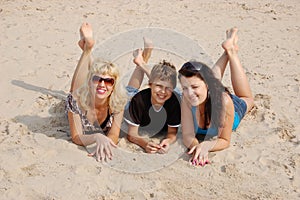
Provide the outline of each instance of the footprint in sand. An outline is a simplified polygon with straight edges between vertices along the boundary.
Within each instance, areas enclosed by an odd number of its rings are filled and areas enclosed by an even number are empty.
[[[295,126],[287,120],[285,119],[279,119],[278,125],[279,125],[275,130],[275,131],[278,135],[280,139],[282,139],[286,141],[291,141],[296,138],[295,133],[294,135],[295,130]]]
[[[271,96],[264,94],[256,94],[254,99],[255,103],[255,104],[254,108],[250,111],[249,115],[246,115],[246,118],[254,119],[258,122],[266,121],[266,122],[270,121],[274,121],[276,117],[276,114],[270,109],[271,107]]]
[[[256,104],[258,107],[262,107],[266,109],[270,109],[270,104],[271,96],[264,94],[256,94],[254,99]]]

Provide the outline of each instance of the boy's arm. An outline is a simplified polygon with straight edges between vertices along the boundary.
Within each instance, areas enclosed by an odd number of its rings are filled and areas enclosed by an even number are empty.
[[[147,153],[156,153],[160,148],[160,146],[145,139],[139,136],[138,133],[139,126],[130,125],[129,123],[128,128],[128,130],[127,139],[131,142],[138,145],[144,149]]]
[[[176,140],[176,136],[178,128],[179,127],[172,127],[168,126],[168,132],[166,138],[166,140],[167,138],[170,144],[171,144],[175,142]]]
[[[168,130],[166,138],[161,141],[160,145],[161,149],[160,148],[159,153],[163,153],[163,154],[168,152],[170,145],[171,144],[175,142],[176,140],[176,136],[178,128],[176,127],[172,127],[168,126]]]

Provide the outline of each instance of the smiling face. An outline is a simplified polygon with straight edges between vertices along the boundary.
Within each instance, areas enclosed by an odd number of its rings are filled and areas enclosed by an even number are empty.
[[[187,77],[183,76],[180,78],[181,86],[182,84],[183,93],[184,97],[189,101],[192,106],[197,106],[205,102],[205,101],[207,97],[207,86],[205,82],[201,79],[199,77],[195,76]]]
[[[150,84],[151,92],[151,101],[153,105],[156,105],[161,106],[172,96],[173,88],[173,87],[170,81],[155,80],[156,81],[152,81],[154,82]]]
[[[114,77],[111,76],[106,74],[94,74],[91,79],[90,84],[91,82],[91,91],[94,96],[95,96],[95,100],[103,100],[108,98],[111,94],[113,90],[114,86],[114,81],[115,83]]]

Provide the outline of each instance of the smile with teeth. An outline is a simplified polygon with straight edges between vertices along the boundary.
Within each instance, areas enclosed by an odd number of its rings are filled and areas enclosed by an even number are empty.
[[[97,93],[100,94],[104,94],[106,91],[106,89],[104,88],[97,88]]]
[[[164,99],[166,96],[167,95],[157,94],[157,97],[161,99]]]

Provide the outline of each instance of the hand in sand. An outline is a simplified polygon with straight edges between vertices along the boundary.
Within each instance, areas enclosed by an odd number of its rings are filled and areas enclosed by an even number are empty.
[[[145,148],[145,151],[148,153],[153,153],[151,154],[156,153],[160,148],[161,150],[161,146],[157,144],[154,144],[156,143],[149,141],[151,142],[148,142]]]
[[[205,166],[206,164],[210,164],[210,162],[208,158],[208,153],[209,148],[205,147],[206,146],[202,143],[198,143],[200,144],[193,146],[188,153],[188,154],[192,154],[190,161],[192,165],[196,166],[200,165],[201,166]]]
[[[169,139],[165,139],[160,143],[161,149],[157,152],[163,154],[164,154],[168,152],[170,147],[170,140]]]
[[[100,133],[96,134],[95,133],[96,145],[96,150],[88,155],[89,156],[95,156],[97,161],[108,161],[108,159],[111,160],[113,155],[112,152],[112,148],[116,148],[117,147],[111,139]]]

